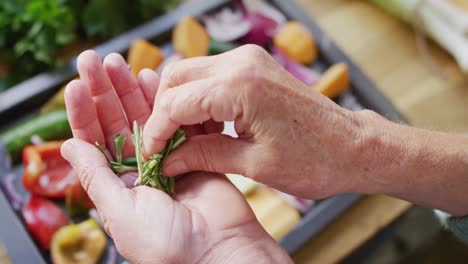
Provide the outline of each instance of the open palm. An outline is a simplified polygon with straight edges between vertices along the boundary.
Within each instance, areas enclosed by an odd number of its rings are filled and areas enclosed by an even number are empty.
[[[198,173],[183,176],[176,181],[176,194],[173,198],[158,190],[144,186],[131,187],[135,174],[127,174],[119,177],[113,173],[103,155],[92,144],[96,141],[106,146],[109,153],[114,153],[113,140],[116,134],[131,135],[130,125],[135,119],[140,125],[144,125],[151,112],[153,102],[160,79],[153,71],[145,70],[141,72],[138,80],[131,74],[124,59],[118,54],[108,55],[102,63],[97,53],[87,50],[79,56],[77,61],[80,78],[68,84],[65,95],[68,115],[74,138],[66,142],[62,149],[62,154],[76,168],[82,184],[95,204],[107,231],[114,240],[120,253],[133,263],[189,263],[220,259],[233,254],[244,244],[251,245],[253,241],[261,241],[271,243],[271,239],[260,226],[250,208],[240,193],[222,175]],[[205,133],[208,127],[215,131],[217,126],[212,124],[207,126],[198,125],[186,128],[189,134]],[[134,148],[131,140],[127,140],[123,150],[124,157],[134,156]]]

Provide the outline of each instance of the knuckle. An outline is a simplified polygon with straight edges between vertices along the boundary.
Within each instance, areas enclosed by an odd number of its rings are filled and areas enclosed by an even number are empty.
[[[161,79],[168,83],[169,86],[178,83],[179,79],[178,68],[180,68],[180,61],[174,61],[172,62],[171,62],[163,68],[163,70],[161,74]]]
[[[252,58],[256,59],[263,58],[268,54],[265,49],[257,45],[253,44],[248,44],[243,46],[242,51],[247,55],[246,57],[251,59]]]
[[[198,153],[198,157],[197,162],[198,162],[200,167],[205,170],[208,171],[214,171],[214,169],[210,161],[211,154],[209,150],[201,144],[200,143],[196,143],[195,147],[196,151],[195,153]]]
[[[171,91],[165,91],[164,94],[162,94],[161,98],[158,103],[158,107],[160,107],[162,111],[168,115],[170,117],[168,118],[173,118],[173,114],[174,114],[172,110],[173,98]]]

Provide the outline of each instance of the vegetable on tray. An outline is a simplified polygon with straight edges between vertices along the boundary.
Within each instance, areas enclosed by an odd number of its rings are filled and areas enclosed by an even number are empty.
[[[156,46],[145,40],[139,39],[133,41],[129,49],[127,59],[129,65],[132,73],[136,76],[138,76],[138,73],[143,69],[147,68],[155,70],[161,63],[164,59],[164,55],[160,49]]]
[[[57,140],[70,138],[72,136],[70,127],[68,121],[66,111],[62,109],[37,116],[22,123],[0,134],[0,140],[5,146],[13,161],[18,161],[23,148],[31,143],[31,138],[35,135],[46,141],[49,140]]]
[[[334,98],[342,93],[346,89],[350,86],[350,81],[349,77],[348,68],[345,63],[339,63],[332,66],[323,74],[318,82],[313,87],[313,88],[329,98]]]
[[[68,213],[71,217],[76,216],[84,215],[88,214],[89,210],[95,207],[93,203],[77,178],[73,183],[69,184],[66,190],[65,197],[65,205]]]
[[[73,224],[61,227],[52,237],[51,251],[52,259],[54,264],[86,264],[97,263],[104,251],[107,243],[107,239],[100,227],[93,219],[89,219],[79,224]]]
[[[275,35],[274,40],[274,45],[285,54],[296,62],[304,64],[309,64],[313,62],[317,57],[317,50],[315,40],[312,35],[306,27],[302,24],[296,21],[289,21],[280,28],[279,32]]]
[[[31,194],[53,198],[64,198],[69,185],[76,181],[77,177],[71,165],[61,156],[60,149],[63,142],[47,142],[42,144],[26,146],[23,150],[23,163],[25,168],[22,180],[24,186]]]
[[[182,55],[187,58],[199,56],[206,56],[208,53],[209,44],[210,40],[209,36],[205,29],[198,21],[191,17],[184,17],[176,26],[173,31],[172,35],[173,45],[175,50]]]
[[[33,195],[22,209],[22,214],[28,230],[36,240],[42,249],[49,249],[52,237],[57,230],[63,226],[70,224],[70,220],[60,208],[52,202],[50,201]]]

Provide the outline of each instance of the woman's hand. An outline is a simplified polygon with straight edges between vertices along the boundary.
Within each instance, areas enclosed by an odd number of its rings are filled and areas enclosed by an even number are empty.
[[[369,194],[384,193],[461,216],[468,214],[467,182],[468,160],[468,136],[433,132],[409,127],[390,122],[370,110],[351,112],[337,105],[291,76],[260,47],[248,45],[217,56],[188,59],[169,65],[163,72],[154,110],[143,131],[143,147],[147,154],[160,151],[179,125],[191,125],[209,121],[235,121],[235,128],[239,139],[215,133],[194,136],[167,158],[163,168],[166,174],[177,175],[193,171],[201,171],[242,174],[291,194],[315,199],[346,192],[357,192]]]
[[[176,181],[176,195],[173,199],[161,191],[144,186],[131,187],[136,175],[128,173],[119,178],[110,169],[105,158],[92,143],[97,141],[106,146],[109,153],[114,153],[113,140],[116,134],[131,135],[130,125],[135,120],[143,126],[149,116],[159,82],[158,76],[150,70],[142,71],[137,81],[131,74],[121,55],[113,54],[106,57],[103,66],[98,55],[90,50],[81,54],[78,59],[78,68],[81,79],[71,82],[67,87],[65,94],[68,116],[75,139],[68,140],[62,147],[62,154],[76,169],[83,186],[96,206],[106,230],[113,239],[120,253],[132,263],[254,263],[290,263],[289,257],[261,227],[242,195],[223,176],[207,173],[198,173],[184,176]],[[128,139],[123,151],[125,157],[134,156],[134,146]],[[192,136],[202,133],[205,129],[200,124],[186,128]],[[211,125],[211,131],[216,130],[216,125]]]
[[[163,166],[167,175],[178,175],[193,171],[202,171],[241,174],[286,192],[308,198],[322,198],[336,193],[353,191],[357,183],[360,166],[356,162],[355,156],[362,155],[363,122],[353,113],[340,107],[327,98],[314,91],[288,73],[266,52],[258,46],[248,45],[217,56],[187,59],[168,65],[163,72],[154,110],[143,131],[143,145],[145,154],[149,154],[161,151],[178,126],[198,124],[204,122],[235,121],[235,129],[240,138],[234,138],[217,133],[205,134],[192,137],[181,147],[170,155]]]

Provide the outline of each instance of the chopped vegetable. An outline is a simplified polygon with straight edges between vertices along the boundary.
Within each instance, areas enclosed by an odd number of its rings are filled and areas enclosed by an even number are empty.
[[[226,174],[226,176],[237,188],[243,195],[247,195],[256,190],[256,189],[259,185],[258,183],[249,178],[240,175],[234,174]]]
[[[52,239],[51,251],[52,259],[54,264],[87,264],[98,263],[105,249],[107,239],[97,223],[93,219],[89,219],[79,224],[73,224],[62,227],[55,233]]]
[[[59,198],[64,197],[67,189],[69,185],[76,181],[76,175],[70,164],[61,156],[60,149],[63,142],[48,142],[38,145],[31,145],[24,148],[23,153],[23,163],[25,168],[22,180],[24,188],[32,194],[54,198]]]
[[[274,39],[274,43],[276,47],[289,57],[299,63],[305,64],[309,64],[313,62],[317,57],[317,50],[316,46],[315,41],[312,35],[304,25],[298,22],[294,21],[290,21],[283,25],[275,36]]]
[[[70,216],[76,216],[88,214],[88,211],[94,207],[94,205],[85,191],[80,182],[77,180],[70,184],[69,183],[67,190],[66,189],[65,203],[67,211]]]
[[[130,65],[131,71],[136,77],[138,74],[142,69],[148,68],[153,70],[157,68],[161,64],[164,59],[164,55],[160,49],[155,45],[145,40],[140,39],[132,42],[128,54],[127,60],[129,65]]]
[[[243,43],[248,43],[255,44],[261,46],[265,46],[271,43],[272,39],[276,32],[278,25],[274,20],[268,17],[262,15],[258,13],[247,13],[244,18],[251,23],[251,27],[250,31],[242,39]]]
[[[346,89],[350,86],[350,81],[349,77],[348,68],[345,63],[340,63],[332,66],[323,74],[318,83],[313,86],[313,88],[329,98],[333,98],[339,95]]]
[[[217,41],[218,40],[211,39],[210,42],[209,51],[209,55],[215,55],[223,53],[229,51],[238,47],[240,45],[233,44],[233,43]]]
[[[244,36],[250,31],[251,25],[248,20],[244,19],[243,15],[241,11],[234,11],[228,8],[223,8],[221,11],[211,16],[203,16],[202,19],[211,38],[217,41],[228,42],[236,40]]]
[[[209,38],[208,34],[202,25],[192,17],[184,17],[176,26],[173,31],[173,35],[172,37],[174,49],[179,53],[188,58],[192,57],[201,56],[205,56],[208,54],[209,42]]]
[[[314,70],[301,64],[294,61],[285,55],[280,51],[278,49],[274,48],[272,52],[272,56],[291,74],[298,79],[302,81],[309,86],[313,85],[318,82],[320,78],[320,74]]]
[[[266,187],[262,187],[246,196],[248,202],[255,214],[259,222],[272,237],[278,240],[291,231],[300,221],[300,214],[296,209],[283,200],[272,190]]]
[[[70,138],[72,136],[70,127],[68,121],[66,111],[62,109],[37,116],[22,123],[0,134],[0,139],[4,144],[13,161],[18,161],[23,148],[31,143],[31,136],[36,135],[46,141],[49,140],[57,140]]]
[[[49,249],[53,234],[60,228],[70,223],[70,220],[59,207],[50,201],[33,195],[21,211],[26,224],[27,228],[36,240],[42,249]]]

